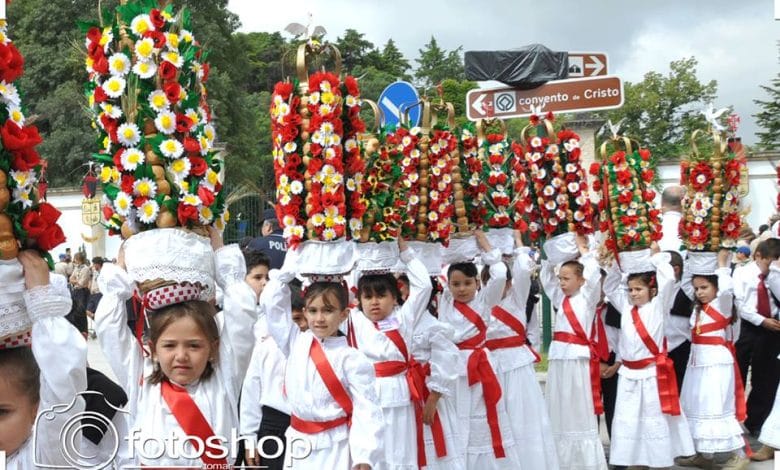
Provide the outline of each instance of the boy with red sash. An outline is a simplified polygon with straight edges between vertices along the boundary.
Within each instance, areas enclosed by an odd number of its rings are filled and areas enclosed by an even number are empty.
[[[663,325],[673,302],[674,286],[674,273],[669,261],[669,253],[657,253],[657,246],[654,242],[655,253],[651,256],[651,249],[619,252],[619,268],[613,264],[604,282],[604,293],[622,314],[619,345],[622,366],[619,370],[617,399],[612,429],[610,452],[610,464],[623,466],[642,465],[657,469],[674,465],[674,457],[693,454],[693,444],[687,422],[680,408],[674,365],[668,357]],[[627,283],[623,281],[623,272],[628,275]]]
[[[530,344],[527,333],[528,326],[525,308],[530,289],[531,277],[534,265],[529,248],[523,246],[521,232],[514,230],[515,247],[502,301],[492,307],[486,344],[497,364],[497,372],[512,429],[515,442],[523,456],[522,469],[558,469],[557,452],[548,414],[541,388],[537,379],[534,364],[539,361],[539,356]],[[482,282],[489,282],[489,270],[482,270]]]
[[[601,278],[599,274],[599,267],[593,252],[588,251],[588,243],[586,237],[567,233],[553,238],[545,242],[544,249],[547,259],[543,261],[540,279],[543,289],[557,311],[554,327],[553,341],[550,347],[546,394],[549,414],[558,452],[559,462],[561,470],[588,469],[607,469],[605,454],[599,437],[597,415],[603,413],[600,388],[599,357],[591,330],[600,296]],[[561,263],[556,276],[555,266]]]
[[[287,431],[287,447],[286,464],[296,469],[368,470],[377,467],[383,460],[383,418],[375,388],[375,370],[363,353],[349,346],[346,338],[339,330],[339,326],[349,315],[349,293],[346,285],[336,281],[337,276],[327,276],[327,280],[312,275],[311,283],[305,290],[304,311],[309,327],[309,331],[301,331],[290,317],[290,292],[287,284],[295,277],[295,268],[298,263],[298,249],[287,251],[285,263],[281,270],[272,270],[259,302],[266,314],[269,333],[287,358],[284,386],[291,412],[291,424]]]
[[[733,455],[723,468],[731,470],[742,470],[748,467],[749,461],[744,450],[745,445],[740,424],[747,417],[744,391],[733,342],[732,322],[733,288],[729,267],[730,250],[721,249],[719,253],[689,251],[682,287],[686,294],[694,300],[695,309],[691,322],[692,347],[680,398],[682,407],[689,424],[696,451],[694,456],[675,460],[678,465],[689,466],[712,466],[713,453],[728,452]]]
[[[451,262],[447,274],[447,286],[442,294],[438,307],[439,319],[454,328],[454,340],[460,352],[458,363],[459,375],[456,386],[455,401],[458,419],[462,426],[459,430],[461,439],[460,448],[465,449],[467,468],[492,469],[521,469],[522,456],[514,441],[499,381],[496,372],[496,364],[485,344],[490,316],[490,308],[501,301],[506,281],[506,267],[502,261],[500,251],[492,248],[483,231],[477,229],[473,238],[450,240],[450,244],[444,253],[445,261]],[[490,270],[490,281],[480,289],[477,266],[470,260],[480,252],[485,268]]]

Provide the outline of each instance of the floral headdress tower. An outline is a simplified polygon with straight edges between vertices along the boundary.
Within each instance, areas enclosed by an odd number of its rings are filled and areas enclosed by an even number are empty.
[[[536,197],[535,214],[530,220],[529,226],[530,238],[534,240],[541,238],[547,240],[545,251],[549,259],[555,263],[562,261],[553,254],[558,251],[553,246],[561,244],[569,250],[576,246],[573,242],[574,233],[585,235],[594,233],[593,221],[594,211],[590,203],[586,176],[581,164],[580,137],[572,131],[565,129],[555,132],[553,114],[548,112],[543,116],[538,108],[530,119],[530,123],[523,129],[521,141],[524,147],[526,164],[531,176],[532,192]]]
[[[37,249],[52,265],[52,259],[48,252],[66,240],[57,221],[61,213],[45,201],[45,191],[43,176],[45,165],[35,148],[42,141],[36,127],[27,123],[19,93],[14,83],[23,73],[24,59],[7,34],[6,19],[0,18],[0,141],[3,145],[0,149],[0,348],[19,346],[29,344],[31,323],[23,298],[24,282],[22,267],[17,258],[20,249]]]
[[[272,134],[277,203],[276,210],[286,239],[291,247],[302,245],[300,272],[311,274],[341,274],[350,270],[354,262],[353,245],[348,240],[361,238],[363,219],[368,205],[362,194],[365,165],[358,136],[365,132],[365,124],[359,117],[361,102],[357,80],[350,76],[341,78],[341,56],[332,44],[321,44],[314,39],[299,46],[297,58],[297,78],[275,84],[271,107]],[[308,74],[307,58],[332,55],[335,64],[334,72],[320,71]]]
[[[103,211],[108,229],[129,239],[126,248],[127,270],[144,292],[173,283],[192,283],[202,287],[201,295],[205,299],[213,295],[214,264],[206,229],[210,224],[222,230],[227,217],[223,191],[223,160],[214,148],[215,138],[205,85],[209,74],[207,55],[191,31],[190,12],[184,8],[175,12],[168,0],[122,0],[115,10],[102,12],[101,22],[80,24],[86,35],[86,67],[89,77],[85,90],[95,126],[98,130],[98,151],[91,156],[101,167],[101,179],[105,197]]]
[[[680,235],[689,252],[689,259],[696,259],[697,270],[707,273],[714,273],[717,261],[714,255],[703,255],[716,252],[721,248],[735,249],[743,223],[743,216],[740,206],[740,184],[746,163],[743,156],[738,156],[728,144],[726,136],[715,122],[708,131],[698,130],[694,131],[691,137],[691,153],[688,159],[681,162],[681,183],[687,190],[682,200],[683,210],[683,218],[680,222]]]
[[[637,142],[617,134],[618,128],[613,128],[611,138],[603,143],[600,149],[601,163],[593,163],[589,172],[596,178],[593,184],[594,190],[603,194],[599,203],[600,219],[600,230],[606,233],[605,247],[613,253],[620,253],[618,260],[626,271],[630,266],[623,266],[631,256],[625,253],[642,251],[643,260],[648,257],[650,244],[660,239],[662,235],[659,209],[655,205],[654,201],[656,194],[651,186],[655,178],[655,161],[649,150],[640,147]],[[647,265],[639,268],[647,270]]]

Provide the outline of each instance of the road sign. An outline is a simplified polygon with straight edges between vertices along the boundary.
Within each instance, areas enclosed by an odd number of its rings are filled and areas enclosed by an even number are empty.
[[[542,106],[543,112],[578,112],[618,108],[623,105],[623,85],[621,80],[614,76],[551,81],[537,88],[525,90],[515,88],[477,89],[468,92],[466,102],[468,120],[475,121],[485,118],[496,118],[505,119],[532,115],[531,106]]]
[[[607,75],[608,71],[608,58],[606,53],[574,52],[568,52],[568,78],[576,78],[600,76]]]
[[[403,112],[408,109],[409,111],[409,124],[413,127],[419,125],[421,110],[421,106],[417,106],[411,107],[420,101],[419,95],[414,86],[407,82],[403,81],[396,81],[385,88],[379,98],[378,104],[383,114],[383,126],[387,124],[394,125],[399,123]]]

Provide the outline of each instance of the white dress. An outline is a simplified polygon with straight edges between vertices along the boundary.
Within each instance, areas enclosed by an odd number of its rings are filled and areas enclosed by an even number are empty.
[[[505,458],[496,458],[489,425],[482,385],[479,381],[469,386],[467,372],[467,364],[471,355],[484,353],[494,372],[497,365],[491,354],[484,345],[476,349],[460,349],[458,361],[458,377],[455,390],[455,403],[457,418],[460,424],[460,448],[465,449],[467,460],[467,467],[483,470],[496,469],[506,469],[513,470],[519,468],[522,457],[514,441],[503,397],[496,404],[498,421]],[[486,269],[490,269],[490,280],[467,305],[478,314],[487,327],[490,322],[490,307],[498,303],[501,299],[506,280],[506,268],[502,261],[500,251],[496,249],[488,253],[483,253],[482,258]],[[453,327],[454,333],[453,341],[456,345],[479,334],[477,327],[455,308],[453,296],[445,286],[439,302],[438,315],[439,320]]]
[[[557,452],[546,404],[534,368],[536,357],[528,345],[505,347],[494,349],[491,345],[491,340],[496,340],[517,337],[517,332],[494,316],[489,326],[487,335],[489,347],[497,364],[497,370],[516,446],[523,457],[520,468],[529,470],[542,469],[554,470],[559,468]],[[533,264],[528,247],[522,247],[515,250],[514,259],[512,266],[512,288],[499,305],[526,328],[526,303],[530,287],[530,280]]]
[[[345,413],[325,385],[309,355],[312,341],[319,341],[329,364],[352,400],[353,412],[350,427],[345,424],[314,434],[309,434],[298,431],[291,426],[287,431],[287,450],[284,464],[296,469],[329,470],[351,470],[354,465],[367,464],[376,469],[383,459],[383,418],[375,388],[375,373],[372,365],[361,352],[348,346],[345,337],[337,336],[320,339],[316,338],[311,331],[302,332],[292,320],[290,313],[290,293],[287,283],[295,276],[291,273],[272,270],[269,275],[270,279],[259,300],[266,314],[269,332],[287,359],[285,386],[291,415],[307,421],[324,422],[344,417]]]
[[[127,273],[116,265],[106,263],[103,267],[98,281],[103,295],[95,315],[95,329],[103,351],[119,383],[127,393],[130,431],[125,448],[120,450],[120,457],[125,461],[148,466],[180,465],[201,467],[204,463],[188,440],[182,437],[186,435],[161,394],[161,384],[151,384],[146,379],[153,371],[153,362],[144,353],[126,323],[125,301],[133,295],[134,283]],[[227,461],[235,461],[233,436],[239,428],[238,411],[238,396],[248,365],[254,343],[253,328],[257,315],[255,294],[245,281],[245,262],[237,245],[230,245],[215,251],[218,282],[224,291],[224,310],[215,317],[220,333],[218,360],[214,365],[214,373],[207,379],[199,380],[184,387],[197,406],[216,436],[220,438],[227,452]]]
[[[426,312],[422,315],[412,338],[412,355],[424,368],[427,364],[431,372],[426,378],[426,386],[431,391],[439,392],[441,396],[437,404],[437,411],[441,425],[447,454],[442,458],[437,457],[432,427],[426,424],[424,428],[425,449],[427,464],[425,468],[433,470],[466,470],[465,448],[461,447],[459,435],[461,427],[457,420],[454,404],[454,390],[458,374],[459,351],[453,342],[453,329],[448,325],[439,321],[432,315]]]
[[[561,470],[607,470],[607,464],[603,446],[599,436],[597,415],[595,415],[590,376],[590,350],[588,346],[553,340],[548,353],[548,370],[546,388],[547,405]],[[570,305],[586,335],[589,339],[600,295],[600,283],[599,268],[592,252],[580,257],[585,283],[577,293],[569,298]],[[575,333],[564,312],[563,303],[565,298],[551,263],[543,260],[540,281],[544,290],[557,310],[554,326],[554,332]]]
[[[681,404],[688,422],[696,451],[702,453],[728,452],[742,448],[744,444],[741,427],[736,417],[734,359],[728,348],[722,345],[696,344],[694,337],[680,398]],[[733,298],[732,283],[729,268],[721,268],[717,270],[718,282],[717,298],[709,305],[726,318],[731,318]],[[711,316],[697,309],[691,320],[691,326],[694,330],[716,323]],[[704,337],[715,337],[731,342],[731,326],[724,329],[700,334]],[[693,291],[690,281],[690,276],[686,275],[683,284],[686,294],[692,297]]]
[[[621,313],[621,332],[619,350],[623,365],[619,370],[618,386],[610,449],[610,463],[614,465],[643,465],[651,467],[668,467],[674,465],[674,457],[694,454],[693,442],[684,412],[677,416],[663,414],[660,402],[655,362],[642,369],[631,369],[626,366],[626,361],[640,361],[653,356],[642,340],[632,319],[632,306],[629,301],[626,286],[618,269],[613,266],[604,282],[604,293]],[[650,259],[656,272],[658,294],[638,310],[641,319],[650,336],[660,350],[664,350],[664,322],[673,302],[674,284],[674,273],[668,261],[669,253],[657,253]]]
[[[395,308],[393,312],[376,326],[358,309],[353,309],[350,314],[355,341],[354,347],[362,352],[372,364],[388,361],[407,362],[400,350],[388,337],[384,332],[397,329],[405,343],[407,351],[411,351],[411,340],[419,318],[428,313],[426,309],[432,289],[427,270],[420,260],[415,258],[412,248],[400,252],[401,259],[407,267],[406,272],[409,279],[409,296],[402,306]],[[376,466],[376,470],[388,469],[399,470],[418,470],[417,447],[417,432],[416,417],[405,372],[396,375],[376,378],[375,388],[384,419],[384,427],[393,431],[385,433],[383,442],[384,454],[383,461]]]
[[[87,389],[86,367],[87,347],[83,337],[65,318],[71,307],[71,299],[50,284],[24,291],[24,299],[27,311],[32,321],[31,343],[32,351],[40,370],[40,398],[36,422],[37,430],[34,438],[32,433],[19,449],[6,457],[6,469],[11,470],[26,470],[34,468],[36,463],[67,468],[76,462],[64,456],[60,436],[60,431],[77,420],[84,411],[84,399],[78,395]],[[77,451],[81,449],[68,446],[70,451]],[[74,440],[79,445],[79,438]]]

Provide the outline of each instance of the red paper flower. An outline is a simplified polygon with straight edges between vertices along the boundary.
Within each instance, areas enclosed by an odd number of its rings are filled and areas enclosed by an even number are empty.
[[[9,42],[5,44],[0,43],[0,80],[11,83],[23,74],[24,59],[23,58],[14,44]]]
[[[712,170],[708,164],[703,162],[700,162],[691,170],[690,183],[695,191],[704,191],[712,184],[713,176]]]

